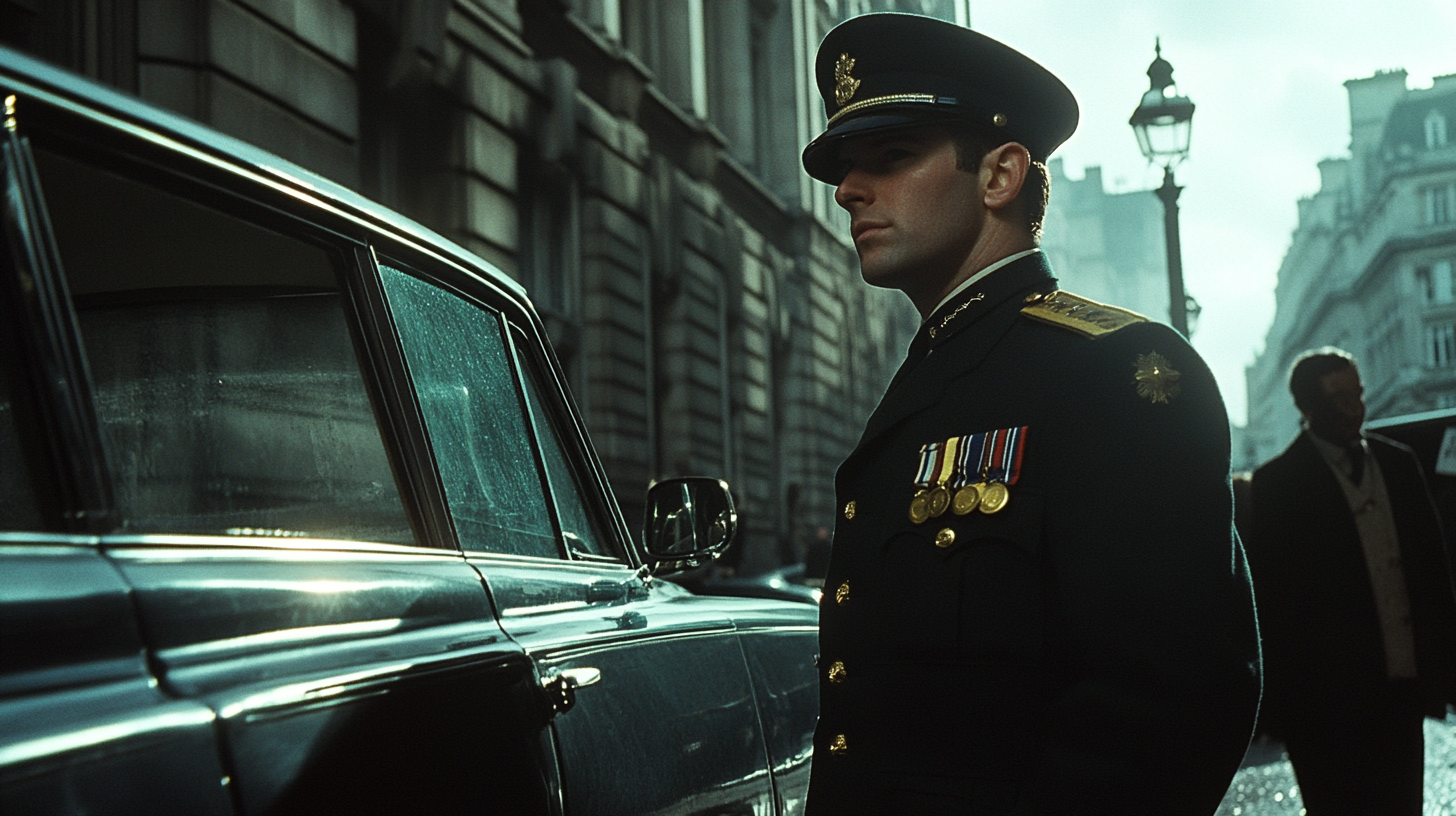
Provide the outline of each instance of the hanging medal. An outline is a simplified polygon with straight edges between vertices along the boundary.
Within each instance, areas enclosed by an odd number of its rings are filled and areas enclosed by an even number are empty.
[[[979,509],[983,514],[995,514],[1005,509],[1010,500],[1009,486],[1018,482],[1027,428],[1023,426],[1018,428],[1001,429],[989,433],[981,463],[987,484],[982,488]]]
[[[920,451],[920,461],[914,484],[918,488],[909,505],[909,517],[913,524],[921,524],[931,517],[930,502],[931,485],[939,466],[944,443],[937,442],[924,445]]]
[[[934,485],[930,490],[928,497],[928,509],[931,517],[938,517],[944,514],[951,504],[952,498],[948,484],[956,471],[957,454],[962,438],[954,437],[949,439],[942,445],[937,468],[934,479]]]
[[[960,448],[956,478],[957,487],[952,504],[953,512],[957,515],[966,515],[976,510],[982,500],[980,484],[972,482],[972,474],[977,474],[985,445],[986,433],[979,433],[962,438],[964,441]]]

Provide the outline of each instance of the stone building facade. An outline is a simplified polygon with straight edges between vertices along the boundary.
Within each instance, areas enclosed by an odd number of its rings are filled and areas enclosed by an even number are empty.
[[[1265,340],[1265,347],[1246,371],[1249,421],[1244,441],[1246,459],[1259,464],[1280,453],[1298,431],[1298,417],[1287,388],[1288,367],[1303,350],[1326,345],[1341,346],[1359,358],[1371,420],[1456,406],[1456,303],[1452,267],[1456,260],[1456,75],[1437,77],[1429,89],[1408,89],[1406,71],[1396,70],[1346,82],[1351,120],[1350,156],[1320,161],[1321,185],[1317,193],[1299,202],[1299,221],[1278,274],[1275,317]]]
[[[835,523],[833,475],[897,366],[918,321],[902,294],[866,288],[831,190],[802,173],[798,151],[824,126],[822,107],[810,77],[813,54],[824,33],[843,18],[870,11],[900,9],[968,23],[965,0],[122,0],[0,0],[0,40],[229,133],[366,194],[456,240],[526,285],[547,324],[628,521],[641,517],[644,489],[653,478],[699,473],[729,479],[739,503],[742,537],[727,558],[749,573],[796,561],[817,531]]]
[[[1169,292],[1162,204],[1152,191],[1142,190],[1118,193],[1105,192],[1100,166],[1085,167],[1082,180],[1068,179],[1061,158],[1053,158],[1048,164],[1051,192],[1044,227],[1042,248],[1059,280],[1059,286],[1085,297],[1132,310],[1164,323],[1169,322]]]

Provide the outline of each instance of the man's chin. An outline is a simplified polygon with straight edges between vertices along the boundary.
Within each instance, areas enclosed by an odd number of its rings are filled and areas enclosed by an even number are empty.
[[[872,263],[866,264],[864,258],[861,258],[861,276],[866,283],[874,287],[892,289],[902,289],[903,276],[898,269],[887,269],[881,264]]]

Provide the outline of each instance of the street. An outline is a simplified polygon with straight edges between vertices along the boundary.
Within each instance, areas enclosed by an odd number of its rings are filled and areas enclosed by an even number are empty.
[[[1304,813],[1293,771],[1278,742],[1252,747],[1244,765],[1238,772],[1224,800],[1216,812],[1216,816],[1275,816]],[[1445,721],[1426,719],[1425,724],[1426,758],[1424,816],[1456,816],[1456,716],[1449,715]]]

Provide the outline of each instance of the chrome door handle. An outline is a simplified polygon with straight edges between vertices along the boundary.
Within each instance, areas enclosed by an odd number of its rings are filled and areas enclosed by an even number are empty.
[[[573,668],[542,678],[542,686],[552,713],[563,714],[570,710],[576,704],[575,693],[577,688],[593,685],[600,682],[602,673],[598,668],[591,667]]]
[[[562,670],[558,676],[565,680],[574,688],[578,688],[593,685],[601,681],[602,670],[592,667]]]

